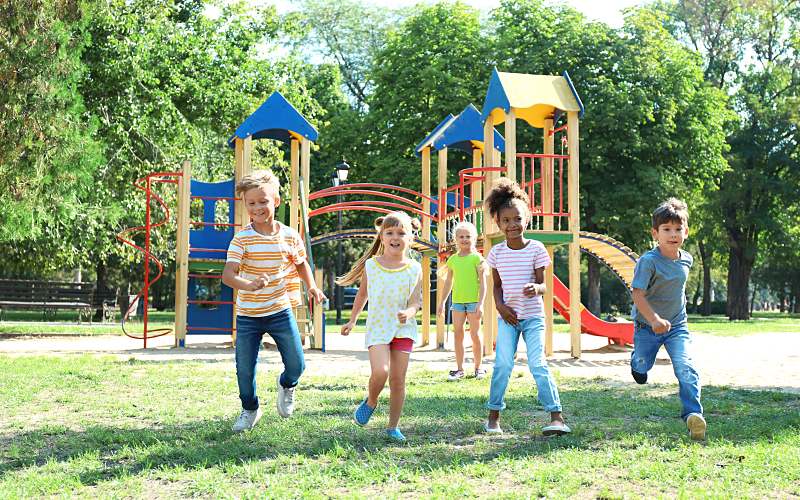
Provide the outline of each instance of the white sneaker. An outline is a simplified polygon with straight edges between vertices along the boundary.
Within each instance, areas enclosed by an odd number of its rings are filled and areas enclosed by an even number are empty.
[[[255,410],[249,410],[243,409],[232,427],[232,431],[238,433],[250,430],[254,427],[261,417],[263,412],[260,407]]]
[[[697,441],[701,441],[705,439],[707,425],[705,420],[701,414],[696,413],[692,413],[688,415],[686,422],[691,439]]]
[[[286,388],[281,385],[280,380],[280,373],[277,379],[277,410],[279,415],[284,418],[290,417],[294,411],[294,398],[295,388]]]

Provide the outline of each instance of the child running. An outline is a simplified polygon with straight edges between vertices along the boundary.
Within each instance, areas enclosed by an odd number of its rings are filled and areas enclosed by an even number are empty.
[[[647,373],[652,367],[660,347],[664,345],[671,360],[674,373],[679,383],[679,396],[682,406],[681,416],[687,425],[691,440],[704,440],[706,433],[706,425],[700,400],[701,388],[699,376],[690,353],[691,341],[687,324],[685,285],[693,260],[692,256],[681,248],[688,234],[688,213],[686,203],[672,197],[656,208],[652,215],[652,236],[657,242],[657,247],[642,255],[636,264],[632,284],[634,332],[634,350],[631,356],[632,375],[637,384],[647,383]]]
[[[543,435],[560,435],[572,432],[564,420],[558,392],[554,379],[548,369],[543,347],[544,315],[542,296],[546,291],[544,280],[544,270],[552,262],[542,242],[525,239],[524,231],[530,219],[528,196],[516,183],[506,178],[501,178],[485,198],[485,208],[498,225],[507,240],[491,248],[487,261],[493,275],[493,295],[499,316],[495,361],[491,382],[488,405],[489,414],[483,428],[487,433],[500,434],[502,430],[499,424],[500,412],[506,408],[504,397],[512,370],[520,334],[526,343],[528,366],[538,388],[538,400],[550,414],[550,422],[543,429]]]
[[[351,270],[337,281],[338,285],[346,286],[360,280],[360,285],[353,304],[350,320],[341,328],[341,335],[348,335],[352,330],[366,302],[370,301],[365,342],[368,349],[371,369],[367,396],[354,411],[354,420],[358,425],[366,426],[378,404],[378,400],[388,378],[390,387],[390,399],[389,418],[386,436],[397,443],[407,441],[398,426],[405,399],[405,381],[410,355],[418,335],[415,316],[421,305],[421,265],[409,258],[408,253],[414,233],[420,226],[419,220],[410,218],[406,213],[397,211],[376,219],[375,225],[378,232],[370,249],[359,259]]]
[[[251,223],[236,234],[230,244],[222,277],[223,283],[237,290],[237,333],[235,351],[236,372],[242,411],[232,427],[234,433],[252,429],[261,417],[262,412],[256,392],[256,367],[263,334],[267,333],[275,340],[285,369],[277,378],[277,413],[285,419],[293,414],[295,388],[305,367],[301,339],[292,308],[301,305],[301,280],[305,283],[309,296],[319,303],[325,299],[323,292],[317,287],[306,258],[305,248],[298,233],[274,219],[275,208],[280,204],[278,180],[271,171],[262,170],[243,177],[236,187],[236,193],[242,196]]]
[[[458,252],[447,259],[446,266],[447,275],[444,282],[444,288],[438,308],[438,315],[445,321],[445,305],[452,286],[453,297],[451,309],[454,329],[454,346],[456,362],[456,369],[449,372],[448,379],[452,381],[464,378],[463,362],[465,353],[464,342],[464,332],[465,320],[469,320],[474,366],[474,376],[478,379],[484,378],[487,372],[481,367],[482,347],[480,335],[480,326],[482,307],[486,289],[485,284],[485,266],[483,257],[476,250],[477,231],[474,225],[467,221],[461,221],[455,227],[454,234]]]

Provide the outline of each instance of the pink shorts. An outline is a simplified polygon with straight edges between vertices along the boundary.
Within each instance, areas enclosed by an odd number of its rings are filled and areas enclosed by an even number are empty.
[[[395,350],[407,353],[411,353],[413,350],[413,339],[409,338],[401,338],[395,337],[389,344],[391,350]]]

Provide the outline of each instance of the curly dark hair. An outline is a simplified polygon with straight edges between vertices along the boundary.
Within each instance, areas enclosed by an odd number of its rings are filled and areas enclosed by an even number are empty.
[[[510,207],[515,206],[515,201],[521,202],[524,207],[524,213],[529,216],[529,198],[527,194],[517,183],[506,177],[501,177],[494,185],[486,197],[483,205],[493,219],[497,219],[501,210]]]

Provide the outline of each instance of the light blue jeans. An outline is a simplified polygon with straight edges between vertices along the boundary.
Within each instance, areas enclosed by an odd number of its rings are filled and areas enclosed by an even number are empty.
[[[537,386],[538,392],[538,400],[547,412],[558,412],[562,411],[558,390],[554,380],[548,368],[544,353],[543,337],[544,333],[544,318],[537,317],[521,320],[516,326],[505,322],[502,318],[498,318],[498,331],[496,345],[495,361],[491,381],[489,399],[486,407],[491,410],[504,410],[506,406],[504,397],[513,368],[520,334],[523,336],[527,350],[528,366]]]
[[[647,373],[654,365],[657,353],[663,344],[671,360],[674,373],[679,383],[679,395],[682,406],[681,418],[685,419],[691,413],[703,414],[703,409],[700,402],[701,388],[700,380],[689,351],[691,341],[686,324],[675,327],[665,334],[655,334],[650,326],[637,321],[635,324],[634,347],[631,357],[631,369],[639,373]]]

